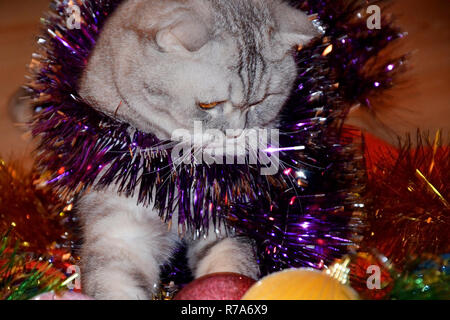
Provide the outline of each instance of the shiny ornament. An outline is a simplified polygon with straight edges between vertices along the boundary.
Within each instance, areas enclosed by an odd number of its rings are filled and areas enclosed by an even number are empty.
[[[339,282],[339,281],[323,272],[309,269],[290,269],[281,272],[275,273],[264,278],[250,288],[243,298],[243,300],[358,300],[358,294],[351,288]]]
[[[239,274],[231,273],[216,273],[201,277],[195,280],[182,289],[175,297],[174,300],[240,300],[248,289],[256,282],[255,280]]]

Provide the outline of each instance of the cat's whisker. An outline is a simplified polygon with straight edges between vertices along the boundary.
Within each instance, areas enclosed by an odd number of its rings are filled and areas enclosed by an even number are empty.
[[[169,176],[170,175],[172,170],[175,171],[180,167],[182,163],[184,163],[185,158],[189,156],[189,154],[187,154],[182,156],[184,157],[179,160],[177,165],[175,162],[175,167],[173,163],[171,164],[169,164],[163,167],[161,167],[154,171],[151,171],[145,174],[142,174],[143,176],[148,175],[150,175],[162,170],[169,169],[170,169],[169,171],[164,178]]]
[[[181,166],[187,158],[191,156],[192,151],[194,147],[192,145],[191,148],[186,154],[183,154],[183,156],[178,163],[175,163],[175,167],[171,168],[173,169],[169,171],[168,172],[163,178],[164,181],[157,190],[158,193],[168,182],[171,174],[172,174],[172,170],[176,172]],[[166,166],[166,168],[171,166],[169,165],[170,166]]]
[[[157,151],[161,151],[171,149],[179,144],[181,142],[173,141],[161,141],[160,143],[155,145],[148,148],[142,148],[141,150],[144,152],[149,151],[151,152],[156,150]]]

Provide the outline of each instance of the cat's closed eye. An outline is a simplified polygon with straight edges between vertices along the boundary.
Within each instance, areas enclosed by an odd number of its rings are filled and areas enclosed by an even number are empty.
[[[274,96],[281,95],[285,95],[285,93],[281,92],[276,92],[274,93],[266,93],[260,100],[253,102],[249,103],[247,107],[250,108],[250,107],[254,107],[260,104],[261,104],[268,99]]]
[[[249,108],[254,107],[262,103],[271,97],[278,95],[282,95],[285,93],[281,92],[277,92],[273,93],[266,93],[261,99],[254,102],[249,102],[248,104],[240,106],[236,106],[240,109],[245,109]],[[200,109],[205,110],[211,110],[222,104],[226,103],[228,101],[217,101],[215,102],[208,103],[204,103],[198,102],[197,104]]]
[[[225,103],[227,101],[217,101],[219,102],[205,103],[200,103],[199,101],[198,105],[201,109],[208,110],[214,109],[216,107],[221,104]]]

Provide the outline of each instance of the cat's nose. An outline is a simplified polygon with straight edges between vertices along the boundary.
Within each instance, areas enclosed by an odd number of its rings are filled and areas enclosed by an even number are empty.
[[[246,114],[248,108],[246,104],[241,104],[237,105],[230,101],[226,101],[223,105],[223,111],[224,115],[231,114],[235,114],[237,113],[242,114]]]
[[[235,110],[233,109],[235,109],[231,101],[226,101],[223,105],[223,114],[226,115],[232,114]]]
[[[227,130],[225,131],[227,139],[236,139],[238,138],[244,133],[244,129],[240,128],[239,129],[235,129]]]
[[[232,139],[240,137],[244,131],[247,125],[247,110],[237,109],[231,102],[224,104],[224,115],[226,122],[228,126],[226,133],[227,137]]]

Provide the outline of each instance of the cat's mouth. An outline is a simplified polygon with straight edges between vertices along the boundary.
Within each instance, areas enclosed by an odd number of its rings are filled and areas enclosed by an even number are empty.
[[[252,150],[252,146],[246,143],[246,130],[241,130],[239,134],[235,132],[231,137],[227,135],[224,139],[214,137],[204,145],[203,148],[204,152],[214,156],[243,156],[247,155],[250,150]]]
[[[191,149],[193,154],[201,152],[206,155],[217,157],[221,157],[246,156],[255,146],[251,142],[249,143],[247,135],[247,130],[243,129],[238,131],[234,130],[232,135],[223,134],[218,131],[214,134],[209,133],[199,134],[191,134],[188,136],[179,137],[176,141],[185,149]]]

